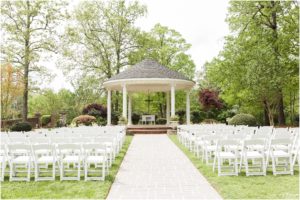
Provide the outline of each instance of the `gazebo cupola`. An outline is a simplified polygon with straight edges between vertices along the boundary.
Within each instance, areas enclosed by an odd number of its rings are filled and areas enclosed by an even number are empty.
[[[171,122],[170,121],[170,116],[175,116],[175,90],[186,90],[186,121],[188,125],[190,122],[190,103],[189,94],[191,89],[195,84],[194,82],[182,74],[178,72],[161,65],[161,64],[154,60],[146,59],[126,70],[116,75],[105,81],[103,85],[107,90],[107,124],[111,126],[111,91],[121,91],[123,95],[123,105],[122,116],[128,119],[128,124],[131,124],[131,115],[132,111],[131,100],[131,93],[136,92],[166,92],[167,101],[166,103],[167,123]]]

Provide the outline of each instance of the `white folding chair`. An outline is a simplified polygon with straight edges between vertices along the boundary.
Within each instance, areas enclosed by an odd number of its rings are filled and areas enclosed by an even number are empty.
[[[90,180],[105,180],[106,170],[108,170],[107,156],[106,149],[106,145],[97,143],[92,143],[94,144],[83,144],[84,158],[84,173],[85,181]],[[101,175],[99,176],[89,176],[89,172],[94,173],[98,173]],[[92,164],[94,164],[94,169],[90,169]],[[98,171],[97,168],[101,168]]]
[[[49,144],[34,144],[36,145],[32,145],[32,149],[34,158],[35,170],[35,181],[55,180],[56,161],[55,150],[54,146]],[[50,173],[53,175],[49,176],[39,176],[43,174],[48,174]],[[49,170],[49,164],[52,168],[52,169]]]
[[[1,144],[0,147],[1,147],[0,152],[0,156],[1,172],[1,176],[0,181],[4,181],[5,171],[7,164],[8,157],[7,153],[7,149],[5,144]]]
[[[10,144],[9,143],[8,148],[10,159],[9,161],[10,165],[10,181],[30,181],[31,167],[31,160],[32,162],[31,155],[31,146],[27,144]],[[24,172],[28,173],[26,177],[18,177],[17,174],[20,173],[26,173]],[[18,168],[21,169],[26,168],[26,170],[18,170]]]
[[[271,158],[272,164],[273,175],[284,174],[289,174],[293,175],[294,172],[293,167],[293,159],[291,151],[292,142],[291,139],[287,138],[281,138],[277,139],[271,139],[267,156]],[[282,144],[283,145],[287,147],[286,150],[281,148],[278,149],[278,145],[280,148]],[[286,170],[282,170],[278,171],[278,167],[285,169]],[[268,159],[267,159],[267,165],[268,163]]]
[[[265,140],[261,139],[248,139],[250,140],[245,140],[243,146],[241,162],[240,169],[244,166],[246,171],[246,176],[255,175],[266,175],[265,155],[266,144]],[[259,169],[261,171],[250,171],[249,168],[255,169]],[[253,161],[256,159],[261,161],[256,166],[256,162]],[[250,167],[249,164],[249,159],[253,160],[252,161],[252,165]]]
[[[75,144],[58,144],[57,148],[59,153],[60,173],[60,180],[80,180],[80,175],[82,156],[81,145]],[[77,176],[71,176],[73,175],[67,176],[66,173],[67,172],[75,173],[73,172],[77,171]],[[73,164],[73,169],[69,166],[72,164]],[[66,163],[68,167],[66,169],[65,165]]]
[[[240,145],[240,142],[236,140],[224,139],[226,140],[218,140],[215,155],[213,166],[213,171],[215,171],[216,162],[217,162],[218,168],[218,176],[220,176],[233,175],[238,176],[239,171],[238,168],[238,157],[239,159],[238,146]],[[228,146],[237,146],[235,149],[234,147],[234,151],[230,150],[227,151],[226,148]],[[228,172],[222,171],[222,168],[225,168],[231,170]],[[229,164],[227,166],[223,165],[226,160],[228,160]]]

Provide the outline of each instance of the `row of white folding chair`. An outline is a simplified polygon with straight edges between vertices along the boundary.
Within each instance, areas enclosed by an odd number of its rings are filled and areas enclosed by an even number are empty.
[[[42,144],[32,146],[28,145],[20,144],[8,145],[8,152],[1,155],[3,158],[1,162],[1,170],[2,168],[1,179],[4,180],[4,172],[7,161],[10,167],[9,177],[10,181],[22,181],[20,180],[30,181],[32,163],[34,163],[35,177],[35,181],[44,180],[55,180],[56,163],[58,163],[60,171],[60,180],[80,180],[81,163],[84,167],[85,180],[104,180],[106,172],[108,168],[106,153],[106,148],[104,144],[96,143],[91,144],[86,144],[82,146],[75,144],[61,144],[57,146]],[[89,169],[91,164],[93,164],[97,167],[101,166],[102,176],[92,177],[88,176]],[[65,171],[70,170],[70,168],[65,169],[65,164],[69,165],[73,164],[77,172],[77,176],[67,177],[65,175]],[[52,165],[52,175],[47,177],[40,177],[40,173],[45,173],[41,169],[48,169],[48,165]],[[17,177],[17,173],[23,172],[27,173],[26,177]],[[26,171],[17,170],[18,166],[20,168],[26,168]],[[1,146],[1,150],[5,152],[5,147]]]

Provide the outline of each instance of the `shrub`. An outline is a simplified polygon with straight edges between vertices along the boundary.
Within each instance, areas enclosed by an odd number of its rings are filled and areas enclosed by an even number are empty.
[[[167,120],[164,118],[158,118],[156,122],[158,124],[166,124]]]
[[[51,121],[51,115],[42,115],[41,120],[42,126],[44,126],[50,123]]]
[[[32,129],[32,127],[30,123],[26,122],[19,122],[15,124],[11,127],[11,131],[19,131],[17,132],[22,131],[26,131],[24,132],[31,131]]]
[[[179,118],[176,114],[175,116],[171,116],[170,120],[173,121],[177,121],[178,123],[179,119]]]
[[[229,120],[228,124],[231,125],[241,125],[256,126],[257,124],[256,120],[254,116],[250,114],[238,114],[236,115]]]
[[[94,116],[86,115],[81,115],[73,119],[72,123],[75,123],[76,125],[77,126],[81,124],[85,125],[86,126],[91,126],[92,124],[96,122],[96,118]]]
[[[199,111],[192,111],[191,114],[191,120],[193,124],[201,123],[199,122],[202,120],[203,116],[201,116],[201,112]]]
[[[136,113],[133,113],[132,116],[132,123],[134,124],[138,124],[138,123],[140,119],[140,115]]]
[[[200,123],[207,124],[215,124],[219,123],[217,120],[213,119],[205,119]]]
[[[127,118],[122,116],[119,118],[118,124],[122,125],[126,125],[127,123]]]
[[[107,116],[107,111],[106,107],[100,104],[95,103],[87,105],[84,109],[83,108],[82,114],[87,115],[91,115],[95,117],[99,117],[106,118]]]
[[[185,116],[186,112],[185,110],[179,110],[176,112],[176,116],[177,114],[179,118],[179,123],[182,124],[183,124],[185,120]]]

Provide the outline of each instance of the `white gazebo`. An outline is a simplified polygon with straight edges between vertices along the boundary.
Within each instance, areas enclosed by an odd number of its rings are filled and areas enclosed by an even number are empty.
[[[103,85],[107,90],[107,124],[111,126],[111,91],[122,91],[123,97],[123,103],[122,116],[128,120],[128,125],[132,125],[131,119],[132,109],[131,98],[131,94],[135,92],[166,92],[166,111],[167,125],[170,121],[170,117],[175,116],[175,90],[182,90],[186,91],[186,121],[188,125],[190,122],[190,100],[189,96],[191,88],[193,87],[195,83],[179,72],[175,71],[163,66],[156,61],[147,59],[116,75],[105,81]]]

